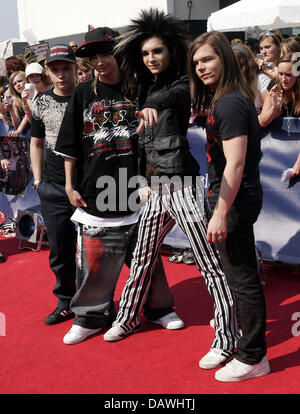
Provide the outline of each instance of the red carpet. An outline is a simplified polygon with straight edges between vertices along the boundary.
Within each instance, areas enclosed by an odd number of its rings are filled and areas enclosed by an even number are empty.
[[[298,394],[300,390],[300,336],[293,336],[292,327],[297,321],[292,321],[292,315],[298,312],[298,328],[294,326],[294,333],[300,333],[300,272],[292,269],[283,269],[266,266],[267,284],[264,288],[267,302],[268,316],[267,332],[268,354],[272,372],[268,376],[234,384],[220,383],[214,380],[214,371],[206,371],[198,368],[198,361],[209,349],[213,333],[209,323],[212,316],[212,302],[204,283],[195,266],[168,263],[167,256],[163,257],[170,284],[174,293],[177,313],[185,320],[186,327],[179,331],[168,331],[145,320],[141,332],[116,343],[106,343],[101,334],[74,346],[63,345],[62,337],[72,325],[72,321],[49,327],[43,323],[44,317],[56,307],[56,301],[52,293],[54,278],[48,267],[48,250],[33,252],[18,249],[18,239],[1,238],[0,250],[8,256],[7,262],[0,265],[0,282],[1,286],[0,301],[0,343],[1,355],[0,394]],[[129,271],[124,267],[117,287],[115,300],[118,300]]]

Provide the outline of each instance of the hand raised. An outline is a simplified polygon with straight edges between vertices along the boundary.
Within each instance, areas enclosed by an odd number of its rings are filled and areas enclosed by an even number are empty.
[[[145,108],[141,111],[136,111],[136,114],[141,120],[137,130],[137,133],[141,133],[144,128],[148,127],[152,127],[153,125],[158,123],[158,114],[156,109],[152,108]]]

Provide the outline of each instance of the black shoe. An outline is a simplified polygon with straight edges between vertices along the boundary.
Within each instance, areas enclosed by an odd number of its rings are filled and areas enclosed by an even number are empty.
[[[44,321],[46,325],[52,325],[60,323],[70,319],[74,317],[74,314],[69,308],[65,309],[60,309],[56,308],[51,314],[46,317]]]
[[[6,261],[6,257],[0,252],[0,263],[2,263]]]
[[[0,232],[4,235],[12,233],[16,233],[16,221],[13,219],[8,218],[0,224]]]
[[[183,251],[181,250],[177,251],[175,251],[169,256],[168,261],[174,263],[182,263],[183,259]]]
[[[196,264],[193,252],[191,252],[193,251],[189,248],[185,250],[183,254],[183,263],[187,264],[188,265],[192,265]]]

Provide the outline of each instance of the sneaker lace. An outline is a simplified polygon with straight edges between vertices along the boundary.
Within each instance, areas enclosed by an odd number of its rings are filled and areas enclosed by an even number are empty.
[[[170,322],[171,321],[179,321],[180,319],[178,315],[176,314],[171,314],[167,315],[167,316]]]
[[[70,314],[71,313],[73,312],[69,309],[62,309],[56,308],[52,313],[53,315],[57,315],[66,316]]]
[[[59,314],[63,316],[66,316],[72,313],[73,312],[69,309],[65,309],[58,311]]]
[[[241,369],[244,364],[236,359],[235,358],[231,360],[227,365],[231,364],[230,365],[230,367],[235,374],[238,373],[240,373]]]

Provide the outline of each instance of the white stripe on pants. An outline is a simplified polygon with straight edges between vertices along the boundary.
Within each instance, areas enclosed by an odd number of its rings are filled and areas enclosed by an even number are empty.
[[[233,297],[226,281],[225,276],[221,268],[219,256],[214,245],[208,243],[206,239],[206,232],[208,216],[208,210],[206,201],[202,195],[204,188],[189,186],[183,189],[161,195],[152,192],[140,220],[138,238],[131,264],[130,274],[121,296],[119,310],[116,322],[122,325],[125,330],[130,331],[136,326],[140,324],[140,314],[148,295],[153,267],[165,237],[172,227],[177,223],[188,237],[199,270],[203,276],[208,290],[214,301],[215,338],[211,346],[218,349],[230,350],[235,349],[239,334]],[[197,194],[197,201],[194,195]]]

